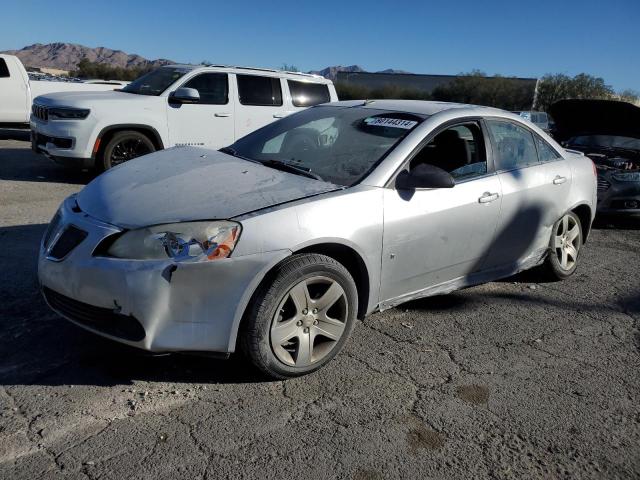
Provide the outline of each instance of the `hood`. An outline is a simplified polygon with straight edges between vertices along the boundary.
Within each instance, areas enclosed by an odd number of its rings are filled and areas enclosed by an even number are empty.
[[[147,102],[151,99],[159,99],[164,97],[149,96],[133,94],[111,90],[107,91],[75,91],[50,93],[36,97],[35,101],[40,105],[49,106],[91,107],[99,104],[99,102],[107,102],[112,105],[115,102],[125,102],[129,103],[137,101]]]
[[[175,147],[129,161],[102,174],[86,186],[76,197],[81,210],[99,220],[125,228],[135,228],[152,225],[185,221],[228,219],[260,209],[339,189],[336,185],[277,170],[252,162],[236,158],[217,151],[190,147]]]
[[[556,128],[555,138],[559,141],[563,141],[575,136],[592,134],[625,136],[629,137],[640,138],[640,108],[626,102],[605,100],[562,100],[551,105],[548,112],[555,122]]]

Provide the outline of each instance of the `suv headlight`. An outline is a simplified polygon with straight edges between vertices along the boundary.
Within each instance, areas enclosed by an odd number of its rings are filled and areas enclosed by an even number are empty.
[[[626,182],[640,182],[640,172],[618,172],[613,174],[612,173],[612,178],[619,181]]]
[[[142,260],[158,260],[170,258],[179,261],[197,262],[215,260],[226,258],[232,253],[241,231],[241,225],[235,222],[227,221],[212,221],[208,222],[189,222],[160,225],[127,231],[116,240],[107,251],[108,255],[119,258]]]
[[[67,107],[48,107],[48,116],[49,120],[72,120],[85,119],[89,115],[90,111],[89,109],[83,109]]]

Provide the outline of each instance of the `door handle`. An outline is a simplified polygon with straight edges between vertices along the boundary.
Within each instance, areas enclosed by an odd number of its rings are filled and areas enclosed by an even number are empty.
[[[562,184],[566,182],[567,178],[559,175],[557,175],[553,180],[553,184],[558,185]]]
[[[230,117],[231,114],[229,113],[224,112],[214,113],[215,118],[216,117]]]
[[[479,203],[489,203],[494,201],[498,199],[500,194],[496,193],[485,192],[482,196],[478,199]]]
[[[275,113],[273,114],[273,118],[283,118],[289,115],[291,113],[287,112],[285,113]]]

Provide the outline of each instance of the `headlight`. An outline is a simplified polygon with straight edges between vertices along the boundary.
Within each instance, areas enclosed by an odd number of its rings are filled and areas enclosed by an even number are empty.
[[[89,115],[90,111],[89,109],[83,109],[64,107],[49,107],[48,110],[48,116],[49,120],[62,120],[85,119]]]
[[[239,237],[241,230],[240,224],[228,221],[215,221],[211,222],[188,222],[155,226],[129,231],[120,236],[111,246],[108,250],[108,255],[119,258],[147,260],[157,260],[171,258],[177,261],[187,261],[194,262],[223,259],[228,257],[232,252]]]
[[[626,182],[640,182],[640,172],[618,172],[613,174],[612,173],[612,178],[619,181]]]

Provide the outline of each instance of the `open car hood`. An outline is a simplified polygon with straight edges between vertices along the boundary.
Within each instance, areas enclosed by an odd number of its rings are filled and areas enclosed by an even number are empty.
[[[627,102],[604,100],[587,100],[573,99],[558,101],[551,106],[548,112],[554,119],[556,127],[555,137],[560,142],[576,136],[597,134],[604,135],[613,135],[640,138],[640,108]]]
[[[94,179],[77,196],[78,205],[82,211],[95,218],[120,227],[133,228],[173,222],[221,219],[228,219],[261,209],[340,189],[337,185],[277,170],[216,151],[190,147],[176,147],[137,158],[111,169]]]

